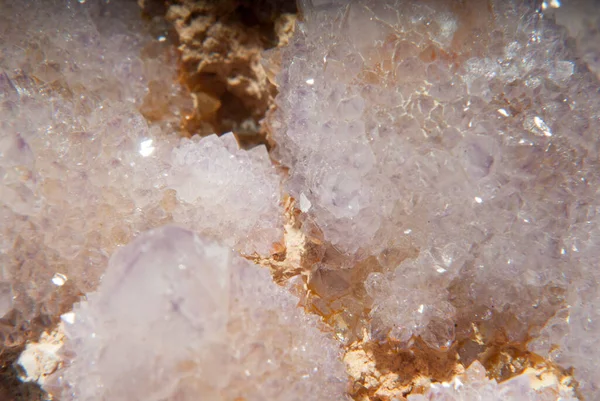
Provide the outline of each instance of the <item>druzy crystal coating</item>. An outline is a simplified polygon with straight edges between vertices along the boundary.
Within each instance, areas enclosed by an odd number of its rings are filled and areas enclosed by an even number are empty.
[[[576,27],[559,12],[569,2],[545,2],[539,7],[522,0],[477,2],[366,0],[301,1],[302,18],[289,45],[268,55],[279,62],[276,105],[265,121],[271,146],[241,149],[232,133],[179,139],[176,126],[191,103],[176,81],[177,65],[163,31],[143,21],[136,4],[123,1],[4,1],[0,2],[0,304],[4,347],[19,342],[33,319],[52,319],[62,314],[65,337],[60,366],[43,385],[63,400],[155,400],[230,399],[333,400],[520,399],[543,400],[600,399],[597,336],[600,331],[599,160],[600,94],[596,16]],[[388,344],[390,353],[410,352],[416,344],[434,355],[456,355],[452,379],[438,383],[423,376],[406,388],[400,371],[383,371],[384,358],[368,351]],[[550,368],[543,374],[524,364],[515,375],[493,376],[485,352],[501,342]]]

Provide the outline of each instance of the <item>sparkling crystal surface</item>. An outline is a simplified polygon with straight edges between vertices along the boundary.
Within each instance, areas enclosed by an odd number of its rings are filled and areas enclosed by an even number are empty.
[[[173,150],[167,180],[167,187],[176,191],[180,203],[173,211],[174,220],[202,232],[209,233],[246,254],[257,252],[263,255],[268,255],[272,249],[273,244],[281,240],[283,223],[280,193],[280,178],[271,162],[265,146],[258,146],[248,151],[239,149],[233,134],[227,134],[220,137],[214,135],[200,139],[196,136],[190,140],[183,139],[181,144]]]
[[[241,150],[233,135],[181,138],[177,131],[193,113],[215,114],[216,101],[196,97],[195,106],[177,81],[177,52],[166,21],[144,20],[135,1],[0,1],[0,352],[25,343],[33,321],[51,329],[61,313],[67,341],[57,356],[62,333],[40,337],[53,339],[52,347],[31,347],[21,365],[39,377],[62,366],[43,386],[64,400],[215,400],[342,400],[352,396],[357,401],[488,400],[600,400],[600,354],[596,342],[600,328],[600,197],[600,106],[598,14],[580,0],[570,2],[399,0],[301,0],[302,18],[288,47],[270,52],[269,74],[278,69],[276,106],[264,122],[271,145]],[[189,45],[219,49],[218,35],[200,46],[199,37],[211,29],[201,1],[193,13],[181,6],[175,20]],[[53,363],[40,370],[36,357],[47,348]],[[206,79],[211,67],[199,60],[198,79]],[[234,70],[235,58],[217,56]]]
[[[87,295],[87,299],[76,307],[74,323],[67,323],[67,349],[78,357],[60,373],[53,386],[65,386],[61,400],[197,400],[200,394],[203,399],[218,400],[305,400],[308,393],[315,399],[342,399],[346,384],[345,373],[339,357],[340,346],[328,335],[319,331],[318,319],[304,314],[297,306],[297,300],[284,289],[273,283],[268,271],[232,254],[229,249],[177,227],[168,226],[142,234],[130,244],[115,253],[97,291]]]
[[[179,141],[171,123],[185,103],[175,81],[176,61],[168,44],[161,42],[143,22],[137,5],[127,2],[22,2],[3,1],[0,5],[0,40],[3,44],[0,62],[0,231],[0,313],[15,311],[17,319],[13,327],[3,327],[0,332],[14,342],[23,341],[21,325],[38,316],[48,319],[67,311],[76,296],[94,289],[113,251],[133,239],[139,232],[173,221],[188,225],[246,253],[267,254],[281,236],[279,178],[263,146],[248,152],[239,150],[232,135]],[[161,103],[163,119],[151,125],[143,111],[149,103]],[[162,104],[150,88],[162,85]]]
[[[471,336],[501,336],[508,341],[521,342],[542,333],[529,347],[566,367],[573,366],[583,395],[598,400],[600,371],[594,366],[599,354],[593,343],[600,322],[598,261],[599,201],[598,129],[600,120],[600,88],[592,66],[578,58],[582,47],[567,39],[567,32],[543,10],[519,1],[461,5],[439,1],[330,1],[305,4],[304,20],[293,43],[284,52],[277,111],[273,122],[277,158],[291,169],[284,188],[297,198],[310,223],[307,234],[314,235],[314,225],[322,231],[322,237],[346,257],[346,263],[330,262],[328,270],[344,267],[373,255],[382,266],[368,277],[364,287],[373,301],[368,325],[374,339],[390,337],[407,344],[417,334],[433,348],[444,349]]]

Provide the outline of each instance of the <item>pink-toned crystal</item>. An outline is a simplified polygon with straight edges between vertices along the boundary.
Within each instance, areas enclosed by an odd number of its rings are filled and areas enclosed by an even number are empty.
[[[66,366],[47,387],[62,395],[62,401],[121,400],[196,400],[200,397],[213,400],[231,400],[241,398],[251,401],[266,400],[342,399],[346,386],[346,375],[341,363],[339,345],[327,334],[320,331],[318,319],[305,315],[297,306],[297,300],[284,289],[274,284],[268,271],[232,254],[230,250],[182,228],[168,226],[141,234],[135,241],[118,251],[111,259],[98,291],[89,293],[66,320]]]

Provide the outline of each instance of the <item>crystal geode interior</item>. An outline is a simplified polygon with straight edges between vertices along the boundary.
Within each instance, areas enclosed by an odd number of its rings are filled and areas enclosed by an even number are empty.
[[[187,230],[178,227],[166,226],[142,234],[134,241],[114,254],[98,289],[74,310],[74,320],[70,322],[66,334],[76,358],[62,372],[55,386],[64,385],[67,389],[62,392],[61,400],[137,400],[158,399],[197,400],[200,394],[203,399],[304,400],[307,393],[318,399],[335,399],[345,388],[344,369],[340,359],[340,350],[332,338],[319,331],[317,317],[303,314],[293,296],[272,281],[268,271],[253,265],[241,257],[232,255],[229,249],[199,237]]]
[[[34,378],[58,399],[69,400],[296,400],[480,400],[600,400],[597,336],[600,332],[598,153],[600,110],[598,15],[580,16],[583,2],[486,1],[302,1],[295,35],[287,46],[266,53],[265,69],[278,70],[276,103],[263,122],[270,146],[241,149],[232,133],[180,139],[179,127],[194,105],[177,80],[177,55],[168,24],[160,18],[141,18],[138,5],[125,1],[4,1],[0,5],[0,304],[3,350],[24,342],[38,320],[50,332],[62,314],[63,346],[47,376]],[[195,13],[178,15],[181,27],[205,23],[200,0]],[[268,75],[256,62],[252,71]]]

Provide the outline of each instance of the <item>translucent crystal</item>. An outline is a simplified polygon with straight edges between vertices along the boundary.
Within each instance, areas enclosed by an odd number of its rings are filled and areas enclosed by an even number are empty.
[[[294,275],[304,306],[322,315],[345,344],[356,348],[348,368],[361,401],[377,386],[404,395],[401,388],[385,388],[385,379],[398,385],[400,373],[379,371],[387,360],[417,344],[432,355],[460,356],[447,374],[481,355],[464,349],[471,343],[484,354],[500,344],[513,344],[572,371],[579,393],[589,401],[600,397],[599,351],[595,340],[600,329],[599,216],[600,204],[598,20],[591,11],[577,27],[562,20],[570,2],[501,1],[471,2],[376,0],[302,0],[302,22],[292,43],[283,51],[277,105],[268,121],[273,149],[240,150],[232,134],[180,140],[175,132],[191,102],[177,83],[176,55],[164,28],[157,33],[132,1],[0,1],[0,315],[4,316],[0,331],[5,346],[22,345],[33,321],[53,322],[85,293],[75,310],[61,315],[69,336],[61,358],[64,367],[44,386],[66,400],[194,400],[198,398],[237,400],[344,399],[347,388],[338,344],[320,330],[319,320],[305,315],[287,289],[274,285],[269,272],[252,265],[239,253]],[[416,386],[410,400],[574,399],[570,384],[531,369],[498,384],[477,360],[451,381]],[[34,353],[24,353],[24,369],[36,380],[59,365],[52,345],[52,364],[40,370]],[[288,230],[283,253],[283,194],[291,196]],[[218,100],[196,97],[196,106],[216,111]],[[374,383],[360,382],[369,368]]]
[[[598,400],[600,371],[594,365],[600,353],[591,343],[600,311],[598,301],[597,245],[600,172],[598,148],[599,82],[578,56],[581,49],[549,15],[524,2],[491,1],[487,6],[473,4],[456,6],[444,1],[359,1],[348,3],[328,2],[327,6],[304,2],[303,22],[291,46],[284,50],[275,125],[276,157],[290,169],[284,188],[299,200],[309,235],[314,235],[315,224],[322,232],[323,239],[344,256],[328,262],[328,270],[357,266],[375,256],[382,266],[368,277],[365,288],[373,301],[367,325],[374,339],[391,337],[408,345],[412,336],[419,336],[429,345],[443,350],[455,341],[478,335],[472,327],[480,327],[489,338],[500,332],[510,341],[523,342],[542,333],[532,349],[574,368],[584,396]],[[389,262],[384,255],[399,255]],[[569,318],[559,317],[563,310]]]
[[[266,400],[342,399],[346,386],[345,372],[340,360],[340,349],[334,340],[319,330],[318,318],[306,316],[297,306],[297,300],[284,289],[273,283],[269,272],[231,253],[229,249],[177,227],[167,226],[140,235],[135,241],[116,252],[111,259],[98,291],[88,294],[85,301],[75,307],[73,323],[67,323],[67,365],[46,385],[64,400],[196,400],[200,394],[205,399],[228,400],[242,398],[249,400]]]
[[[167,179],[167,187],[175,190],[182,203],[173,210],[174,220],[205,233],[212,233],[222,241],[248,254],[255,252],[265,255],[269,254],[274,244],[282,239],[282,209],[280,203],[280,178],[271,162],[265,147],[259,146],[247,151],[239,148],[232,133],[218,137],[214,135],[203,138],[184,139],[180,145],[173,150],[171,167]]]
[[[245,253],[267,254],[282,235],[279,178],[263,146],[248,152],[239,149],[232,135],[180,140],[173,127],[178,125],[177,114],[186,103],[176,80],[176,59],[170,44],[160,42],[142,19],[137,5],[129,2],[32,1],[27,3],[4,1],[0,5],[0,161],[0,281],[11,283],[15,302],[0,311],[2,315],[14,308],[17,319],[13,327],[5,326],[0,331],[19,339],[21,323],[40,315],[47,321],[68,310],[78,295],[94,289],[112,252],[146,229],[173,222],[191,227]],[[162,118],[152,124],[143,112],[148,103],[158,103]],[[160,82],[162,100],[153,97],[155,82]]]

